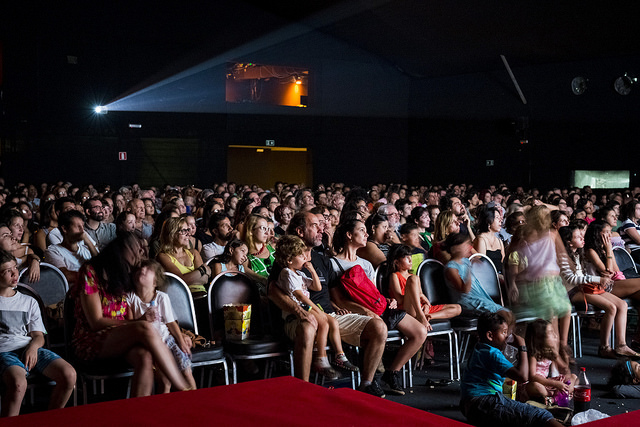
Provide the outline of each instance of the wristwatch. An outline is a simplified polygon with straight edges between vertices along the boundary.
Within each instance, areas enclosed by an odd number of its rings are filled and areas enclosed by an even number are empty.
[[[527,347],[523,345],[524,346],[519,346],[518,348],[519,352],[527,352]]]

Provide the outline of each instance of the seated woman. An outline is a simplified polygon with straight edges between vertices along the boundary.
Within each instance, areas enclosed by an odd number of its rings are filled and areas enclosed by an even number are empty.
[[[520,211],[516,211],[506,217],[504,229],[508,236],[507,240],[503,240],[503,244],[507,246],[511,243],[514,234],[515,234],[518,227],[526,222],[524,213]],[[506,255],[506,247],[505,249],[505,257]]]
[[[132,378],[131,393],[134,397],[150,395],[153,389],[154,367],[164,374],[176,390],[184,390],[188,387],[169,349],[164,343],[151,322],[145,320],[127,321],[128,305],[126,301],[126,293],[134,290],[131,277],[132,271],[141,261],[141,248],[137,237],[130,233],[119,236],[104,248],[102,252],[82,267],[80,271],[81,283],[70,290],[75,301],[75,314],[76,322],[73,334],[72,344],[76,357],[86,362],[95,363],[108,359],[123,358],[133,366],[134,373]]]
[[[163,207],[160,213],[156,218],[154,226],[154,230],[149,240],[149,257],[154,260],[160,249],[160,236],[164,222],[169,218],[176,218],[180,216],[180,214],[176,205],[172,203],[169,203]]]
[[[143,198],[142,200],[144,204],[145,210],[145,217],[144,222],[151,225],[152,226],[154,225],[157,214],[154,200],[150,198]]]
[[[421,238],[421,245],[425,251],[429,251],[432,245],[432,234],[428,230],[431,224],[431,220],[430,218],[429,211],[425,208],[421,206],[417,206],[412,210],[410,215],[407,221],[412,222],[418,225],[418,232]]]
[[[595,220],[594,213],[594,206],[592,201],[588,199],[580,199],[576,204],[576,210],[579,209],[583,210],[585,213],[585,218],[584,216],[585,221],[589,224]]]
[[[445,304],[432,306],[430,302],[422,291],[422,286],[419,277],[409,272],[412,267],[412,248],[406,245],[396,245],[390,249],[388,258],[389,296],[397,301],[398,305],[398,309],[405,310],[409,315],[413,317],[425,326],[428,330],[432,330],[429,320],[448,319],[456,316],[461,313],[461,307],[457,304]]]
[[[400,385],[398,378],[399,372],[402,368],[424,343],[427,335],[427,328],[412,316],[406,316],[406,312],[396,309],[398,303],[394,300],[390,300],[388,307],[380,317],[367,308],[363,307],[360,313],[375,318],[382,318],[389,329],[396,329],[405,336],[405,340],[393,360],[388,366],[382,379],[389,385],[394,393],[404,395],[404,391]],[[333,269],[338,276],[342,276],[344,271],[348,270],[358,264],[362,268],[371,282],[375,283],[375,272],[370,262],[357,256],[357,250],[366,246],[368,237],[364,223],[358,220],[351,220],[340,224],[335,232],[333,244],[336,255],[331,261]]]
[[[157,261],[162,265],[165,271],[175,274],[183,280],[189,287],[192,293],[194,299],[205,297],[207,293],[204,285],[208,284],[212,276],[211,269],[203,262],[199,252],[189,250],[188,246],[189,242],[189,228],[184,218],[170,218],[165,221],[162,227],[160,238],[160,250],[156,257]]]
[[[376,268],[387,259],[386,257],[389,250],[388,235],[390,231],[388,221],[386,215],[375,214],[368,217],[365,223],[368,235],[368,239],[365,246],[357,250],[357,255],[367,260]]]
[[[639,223],[640,219],[640,202],[634,199],[633,199],[621,207],[621,215],[622,223],[618,230],[624,241],[626,247],[629,251],[640,248],[640,227]]]
[[[292,210],[288,206],[280,205],[275,209],[274,215],[277,225],[274,230],[277,238],[278,237],[285,235],[288,226],[291,220],[292,216]]]
[[[574,225],[560,228],[559,233],[566,250],[567,254],[559,258],[562,279],[570,300],[574,303],[586,302],[605,311],[600,327],[600,345],[597,356],[605,358],[616,358],[616,356],[636,357],[640,356],[627,346],[624,332],[616,334],[615,350],[609,347],[611,331],[615,321],[616,331],[626,331],[627,313],[627,303],[609,292],[612,284],[610,273],[604,276],[585,274],[584,269],[585,259],[583,250],[584,246],[584,239],[577,227]]]
[[[440,209],[438,205],[429,205],[426,207],[429,213],[430,219],[430,226],[426,230],[433,234],[435,227],[436,220],[438,216],[440,213]]]
[[[505,253],[504,243],[499,239],[497,234],[501,228],[502,218],[499,210],[495,208],[488,208],[484,206],[477,210],[477,228],[478,234],[473,243],[474,247],[477,252],[486,255],[492,261],[497,272],[503,279],[504,275],[503,270],[503,264]]]
[[[608,224],[611,229],[611,241],[613,248],[625,248],[625,243],[623,239],[618,232],[614,231],[618,226],[618,216],[614,209],[607,206],[605,206],[598,210],[598,216],[601,221]]]
[[[446,238],[452,233],[460,233],[460,227],[456,216],[450,209],[440,212],[437,218],[433,235],[433,245],[430,252],[434,258],[444,264],[445,264],[451,259],[451,255],[444,249],[443,244]]]
[[[34,237],[34,245],[43,253],[51,243],[48,237],[51,232],[57,228],[58,224],[58,218],[54,208],[55,204],[55,200],[47,200],[41,204],[40,211],[40,228],[36,233]]]
[[[565,211],[559,210],[555,210],[550,212],[551,222],[553,230],[558,230],[562,227],[568,226],[570,222],[569,223],[569,218]]]
[[[125,233],[131,233],[135,232],[136,222],[136,218],[134,214],[128,211],[124,211],[119,214],[115,220],[116,230],[116,234]]]
[[[34,235],[38,228],[38,224],[35,217],[34,219],[33,211],[29,203],[25,201],[20,201],[17,206],[17,208],[23,218],[24,222],[24,233],[20,243],[26,243],[33,244]]]
[[[191,214],[184,214],[180,216],[180,217],[185,219],[189,228],[189,243],[188,248],[193,251],[201,252],[202,248],[202,243],[196,236],[196,222],[195,217]]]
[[[258,275],[264,278],[265,282],[269,275],[275,259],[274,256],[275,249],[268,243],[270,236],[267,220],[261,216],[252,214],[246,220],[240,238],[247,245],[249,252],[248,256],[250,269]]]

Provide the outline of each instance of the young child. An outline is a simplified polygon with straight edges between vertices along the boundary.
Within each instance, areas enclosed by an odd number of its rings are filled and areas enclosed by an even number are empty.
[[[248,247],[244,242],[236,238],[234,238],[227,243],[222,254],[219,255],[214,258],[211,265],[214,277],[222,272],[229,271],[238,271],[244,273],[246,272],[245,266],[248,260],[247,256],[248,252]]]
[[[551,323],[542,319],[536,319],[527,326],[526,335],[526,341],[529,357],[529,382],[518,389],[522,393],[520,399],[524,401],[532,399],[541,401],[550,405],[558,402],[558,393],[563,392],[567,395],[571,395],[577,378],[574,374],[567,372],[568,376],[561,374],[548,378],[550,370],[558,371],[555,361],[558,357],[558,337]]]
[[[527,348],[522,337],[514,335],[515,342],[518,347],[519,367],[515,368],[502,353],[509,335],[509,328],[506,319],[497,313],[484,313],[479,317],[477,329],[479,340],[469,360],[468,365],[461,382],[461,394],[460,409],[471,424],[478,425],[514,426],[526,425],[531,426],[562,426],[547,410],[509,399],[503,395],[502,387],[506,376],[519,382],[526,382],[528,378],[529,366],[527,355]]]
[[[19,277],[15,256],[0,249],[0,377],[4,385],[2,395],[0,416],[18,416],[27,386],[27,378],[33,373],[41,374],[57,382],[50,396],[49,409],[64,408],[73,390],[76,380],[76,373],[73,367],[56,354],[42,347],[45,342],[44,335],[45,331],[39,306],[36,300],[15,290]]]
[[[404,310],[410,315],[431,330],[429,320],[434,319],[448,319],[456,316],[461,313],[461,307],[457,304],[452,304],[432,305],[428,299],[423,293],[419,277],[410,273],[412,265],[412,257],[413,249],[406,245],[395,245],[390,250],[388,256],[388,264],[390,272],[389,277],[389,296],[397,301],[398,309]]]
[[[164,277],[161,265],[157,262],[152,260],[144,260],[134,275],[135,292],[127,294],[127,301],[130,308],[127,315],[128,320],[141,319],[157,323],[158,330],[163,340],[171,351],[190,389],[197,389],[191,370],[191,350],[192,342],[190,338],[182,334],[174,315],[168,295],[157,289]],[[170,393],[171,383],[159,373],[163,388],[161,393]],[[150,310],[152,300],[157,302],[155,310]]]
[[[334,318],[325,314],[319,307],[313,303],[309,297],[309,289],[319,292],[322,288],[320,280],[310,260],[308,251],[304,242],[299,237],[288,235],[282,237],[278,243],[275,254],[276,261],[284,267],[276,283],[278,287],[288,294],[293,300],[308,310],[317,320],[318,324],[316,338],[317,354],[313,364],[313,369],[328,378],[336,379],[340,376],[329,364],[326,352],[327,339],[329,338],[336,355],[334,361],[336,367],[350,371],[358,371],[358,367],[352,364],[346,357],[342,348],[338,324]],[[312,278],[308,277],[301,271],[304,267],[311,273]],[[283,312],[283,319],[292,313]]]
[[[409,246],[411,248],[412,268],[408,271],[412,274],[416,273],[419,266],[426,257],[427,259],[427,253],[422,247],[422,239],[419,232],[419,225],[413,222],[409,222],[402,225],[399,230],[401,236],[402,244]]]
[[[446,239],[443,244],[443,249],[450,253],[452,259],[445,265],[445,279],[456,300],[463,310],[473,313],[484,312],[500,313],[511,323],[513,317],[511,312],[500,305],[495,303],[490,296],[482,286],[471,270],[471,262],[469,258],[473,250],[469,236],[461,233],[451,233]]]

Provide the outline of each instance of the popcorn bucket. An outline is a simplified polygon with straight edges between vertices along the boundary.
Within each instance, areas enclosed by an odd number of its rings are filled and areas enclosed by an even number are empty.
[[[225,331],[226,339],[231,340],[243,340],[248,338],[250,328],[251,308],[251,304],[225,304],[223,308],[225,323]]]

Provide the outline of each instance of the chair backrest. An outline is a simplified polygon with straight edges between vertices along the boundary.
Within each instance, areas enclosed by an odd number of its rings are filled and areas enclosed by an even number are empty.
[[[389,284],[389,276],[387,275],[388,261],[383,261],[378,267],[375,271],[376,284],[375,284],[379,292],[386,297],[390,296],[388,290]]]
[[[494,302],[502,306],[504,305],[501,290],[498,274],[492,261],[484,254],[477,253],[470,256],[471,264],[471,268],[472,272],[485,290],[491,297]]]
[[[64,339],[66,358],[67,361],[71,361],[75,359],[75,355],[73,351],[71,343],[76,323],[75,314],[75,306],[76,302],[72,292],[67,292],[64,299],[64,313],[63,317],[64,321]]]
[[[632,278],[637,277],[638,272],[634,261],[630,254],[626,250],[622,248],[614,248],[613,252],[614,252],[615,259],[618,266],[619,270],[626,274],[624,276],[634,276],[626,278]]]
[[[44,262],[40,264],[40,281],[33,283],[27,283],[32,288],[40,295],[45,306],[52,305],[64,300],[65,296],[69,289],[68,283],[63,273],[56,267],[50,264]],[[25,283],[27,278],[22,276],[29,270],[25,269],[20,272],[20,281]]]
[[[261,304],[259,290],[257,286],[246,274],[236,271],[227,271],[221,273],[214,278],[209,286],[208,293],[208,300],[210,329],[212,334],[224,328],[224,321],[223,306],[226,304],[252,304],[251,321],[251,333],[260,332],[262,322],[260,321],[261,311]]]
[[[198,329],[195,312],[195,308],[189,287],[182,279],[173,273],[165,272],[166,280],[166,286],[165,291],[169,297],[174,314],[178,323],[182,328],[193,331],[196,334],[198,334]]]
[[[429,300],[431,304],[441,304],[450,303],[451,300],[444,276],[444,267],[442,263],[435,259],[426,259],[418,266],[417,273],[421,283],[422,291]]]

